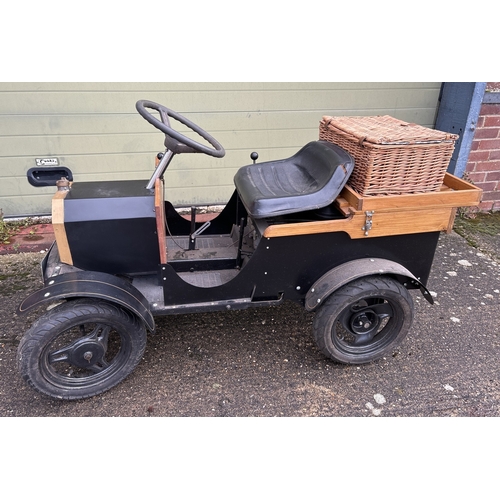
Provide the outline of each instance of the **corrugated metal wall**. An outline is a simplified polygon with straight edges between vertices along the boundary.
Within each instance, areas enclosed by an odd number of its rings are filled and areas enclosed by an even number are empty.
[[[72,169],[76,181],[107,179],[148,179],[154,167],[154,155],[163,149],[163,135],[146,122],[135,110],[135,102],[140,99],[156,101],[183,114],[206,130],[222,143],[227,152],[224,159],[216,159],[203,155],[180,155],[175,157],[165,177],[168,198],[176,205],[191,204],[224,203],[233,191],[233,177],[238,167],[251,162],[249,156],[252,151],[258,151],[260,161],[282,158],[295,153],[303,144],[318,138],[318,123],[323,115],[366,115],[389,114],[398,118],[430,127],[434,125],[440,87],[440,83],[409,83],[0,83],[0,206],[5,216],[48,214],[54,188],[35,188],[28,184],[25,175],[28,169],[35,166],[35,158],[56,157],[64,165]]]

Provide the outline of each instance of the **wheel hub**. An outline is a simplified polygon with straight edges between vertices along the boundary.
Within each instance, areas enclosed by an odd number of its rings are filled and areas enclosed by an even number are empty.
[[[69,354],[68,359],[69,363],[80,368],[88,368],[96,364],[100,360],[102,360],[105,353],[104,347],[98,342],[85,340],[75,345],[68,354]]]
[[[364,335],[372,333],[378,330],[380,323],[380,318],[373,310],[369,309],[365,309],[362,311],[358,312],[351,317],[350,326],[352,333],[359,335]]]

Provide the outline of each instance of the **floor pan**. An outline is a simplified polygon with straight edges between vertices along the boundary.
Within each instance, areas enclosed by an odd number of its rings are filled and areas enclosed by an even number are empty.
[[[219,236],[215,237],[198,237],[196,240],[196,250],[189,250],[189,237],[167,237],[167,261],[192,260],[221,259],[228,259],[235,258],[237,254],[237,243],[229,236]]]
[[[210,288],[220,286],[232,280],[240,272],[234,268],[230,270],[212,271],[178,273],[178,276],[189,284],[202,288]]]

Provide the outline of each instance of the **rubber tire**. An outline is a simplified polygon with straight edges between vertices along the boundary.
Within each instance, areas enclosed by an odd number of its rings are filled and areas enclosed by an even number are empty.
[[[51,310],[35,322],[22,338],[18,348],[18,367],[23,379],[34,389],[53,398],[68,400],[84,399],[103,393],[120,383],[133,371],[140,361],[145,351],[147,335],[145,325],[134,315],[112,303],[90,299],[77,299],[65,303]],[[70,329],[83,324],[95,322],[111,326],[119,334],[123,347],[117,363],[103,370],[101,374],[91,375],[83,379],[52,376],[48,361],[49,345]]]
[[[313,323],[313,333],[316,344],[323,354],[335,361],[345,364],[363,364],[372,362],[390,353],[403,341],[412,325],[414,314],[413,302],[408,290],[393,278],[376,276],[358,279],[342,287],[327,298],[315,316]],[[363,347],[349,345],[337,336],[333,330],[345,311],[360,300],[379,299],[383,300],[390,304],[393,314],[387,323],[374,338],[372,342]]]

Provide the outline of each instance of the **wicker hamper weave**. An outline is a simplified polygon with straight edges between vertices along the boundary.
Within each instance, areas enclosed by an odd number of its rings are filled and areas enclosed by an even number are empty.
[[[390,116],[350,117],[336,117],[324,116],[320,124],[319,138],[338,145],[350,153],[355,158],[355,166],[348,183],[361,196],[408,194],[437,191],[441,188],[458,136],[401,121]]]

